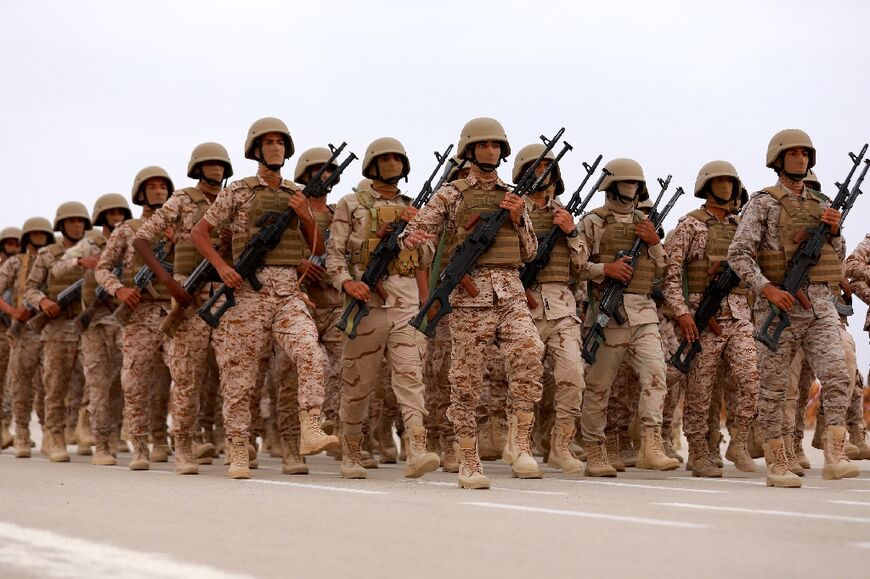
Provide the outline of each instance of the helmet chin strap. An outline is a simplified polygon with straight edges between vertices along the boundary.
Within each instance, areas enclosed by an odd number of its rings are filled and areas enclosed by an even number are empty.
[[[794,181],[801,181],[806,178],[808,174],[808,170],[800,174],[794,173],[789,172],[784,169],[781,171],[790,179]]]
[[[281,164],[270,164],[266,162],[264,154],[263,155],[262,145],[258,143],[258,147],[257,149],[259,156],[260,162],[264,164],[266,167],[272,171],[278,171],[284,166],[286,159],[282,159]]]

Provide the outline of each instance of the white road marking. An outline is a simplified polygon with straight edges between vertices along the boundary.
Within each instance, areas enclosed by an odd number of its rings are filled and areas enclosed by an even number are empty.
[[[379,491],[341,487],[317,484],[303,483],[298,483],[286,481],[280,481],[261,479],[248,479],[241,482],[285,486],[316,490],[322,490],[348,493],[377,495],[390,494],[390,491]]]
[[[870,549],[870,542],[859,542],[857,543],[850,543],[850,546],[858,548],[866,549]]]
[[[619,522],[694,529],[706,528],[710,525],[660,519],[655,519],[599,513],[532,507],[486,502],[461,502],[460,504],[479,507],[545,514],[614,521]]]
[[[669,477],[670,479],[695,482],[710,482],[719,483],[742,484],[760,486],[766,486],[766,482],[762,481],[742,479],[716,478],[698,477]],[[824,490],[828,487],[813,486],[805,485],[800,488],[814,490]]]
[[[505,492],[512,492],[530,494],[552,496],[567,496],[570,493],[554,491],[546,491],[523,489],[518,489],[506,487],[490,487],[489,490]],[[456,482],[434,481],[414,481],[418,484],[437,486],[450,487],[458,489],[458,485]]]
[[[846,489],[848,493],[849,492],[868,493],[870,493],[870,489]]]
[[[735,507],[706,505],[687,503],[677,503],[659,502],[651,504],[681,508],[701,510],[710,510],[714,511],[743,513],[756,515],[757,514],[793,518],[805,518],[809,519],[870,524],[870,518],[835,515],[798,512]]]
[[[707,494],[727,494],[731,491],[726,491],[706,489],[697,489],[678,487],[664,486],[660,486],[645,484],[637,484],[621,482],[590,480],[564,479],[567,482],[585,484],[645,489],[651,489],[669,491],[674,491]]]
[[[0,566],[13,567],[37,576],[93,579],[125,579],[130,578],[155,579],[167,579],[179,577],[194,577],[206,579],[247,579],[251,576],[222,571],[208,566],[178,561],[165,554],[136,551],[112,545],[88,541],[83,539],[38,529],[29,528],[10,523],[0,522]]]
[[[870,502],[862,501],[840,500],[834,500],[832,499],[827,501],[830,503],[845,505],[870,507]]]

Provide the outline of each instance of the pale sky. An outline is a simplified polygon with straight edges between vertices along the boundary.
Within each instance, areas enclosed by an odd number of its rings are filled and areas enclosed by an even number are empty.
[[[582,160],[628,156],[640,161],[649,181],[673,173],[673,184],[691,190],[700,165],[719,157],[735,164],[750,192],[773,183],[776,177],[763,164],[768,141],[777,130],[795,127],[809,132],[818,150],[817,172],[827,193],[848,169],[847,153],[870,139],[866,103],[870,90],[867,42],[870,4],[858,1],[697,1],[549,2],[545,1],[327,2],[216,1],[78,2],[8,0],[3,2],[4,32],[0,37],[0,159],[8,196],[0,227],[17,225],[34,214],[52,218],[59,203],[75,199],[89,206],[106,191],[129,195],[135,173],[148,164],[165,166],[179,188],[192,183],[184,176],[191,149],[202,141],[218,141],[229,149],[237,178],[254,173],[256,164],[242,157],[246,130],[257,117],[278,116],[289,125],[298,151],[344,140],[360,158],[371,140],[389,134],[403,141],[413,165],[407,192],[414,196],[435,162],[432,153],[456,142],[463,123],[476,116],[492,116],[502,121],[514,150],[564,126],[573,149],[561,166],[570,193],[580,181]],[[870,195],[857,203],[844,233],[851,250],[868,230]],[[852,325],[863,369],[870,361],[866,334],[860,331],[866,306],[859,304]],[[336,200],[361,178],[356,162],[331,197]],[[690,193],[678,204],[667,225],[698,205]],[[292,177],[295,158],[289,160],[284,175]]]

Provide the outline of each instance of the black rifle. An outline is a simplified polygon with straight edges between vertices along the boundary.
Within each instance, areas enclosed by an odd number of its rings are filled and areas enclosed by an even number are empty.
[[[584,338],[581,354],[584,360],[590,364],[594,364],[598,349],[605,342],[604,330],[611,319],[615,319],[618,324],[623,324],[625,319],[620,310],[623,304],[624,291],[631,282],[626,283],[616,279],[611,278],[606,281],[602,291],[598,314],[594,324]],[[671,175],[664,180],[658,179],[661,190],[650,213],[655,219],[652,223],[655,229],[659,229],[677,200],[684,192],[680,186],[661,212],[657,211],[658,206],[670,183]],[[634,271],[643,252],[648,250],[646,244],[638,237],[630,249],[621,251],[616,254],[615,261],[622,260],[626,257],[630,258],[629,264]]]
[[[501,208],[496,211],[480,216],[466,224],[456,224],[470,229],[474,228],[469,235],[455,251],[440,277],[440,284],[429,296],[426,302],[418,313],[409,323],[429,337],[433,336],[439,320],[450,312],[449,296],[458,285],[462,284],[472,296],[476,290],[466,277],[475,266],[478,260],[489,248],[495,240],[497,233],[510,217],[510,213],[507,209]],[[540,135],[545,147],[536,160],[528,166],[513,190],[513,194],[521,197],[539,189],[556,169],[558,161],[573,147],[566,142],[557,156],[540,176],[535,175],[537,167],[546,160],[546,155],[551,152],[566,130],[562,128],[550,139]],[[433,314],[429,312],[438,304]],[[426,317],[428,321],[424,324]]]
[[[390,223],[377,233],[381,238],[371,255],[365,270],[359,280],[373,291],[377,291],[382,300],[387,297],[381,286],[381,280],[387,276],[389,266],[401,250],[399,237],[404,231],[407,225],[407,221],[399,219]],[[453,147],[452,143],[443,153],[434,152],[438,163],[418,195],[410,205],[417,209],[422,208],[445,182],[456,165],[456,161],[449,157]],[[356,329],[361,319],[369,313],[367,305],[363,300],[351,297],[336,327],[352,339],[356,337]],[[447,162],[447,166],[433,189],[432,183],[441,168]]]
[[[11,324],[6,332],[7,336],[14,339],[19,337],[22,331],[26,325],[26,322],[22,322],[19,320],[14,318],[11,320]],[[25,303],[25,306],[31,315],[37,314],[38,310],[33,308]]]
[[[84,278],[81,278],[60,291],[55,301],[62,311],[81,299],[82,289],[84,285]],[[28,320],[27,325],[34,333],[39,334],[51,319],[43,312],[39,312],[37,315]]]
[[[258,219],[256,225],[261,228],[256,235],[251,238],[234,264],[233,269],[257,291],[263,287],[256,274],[267,254],[277,246],[296,215],[293,208],[289,207],[283,211],[264,214]],[[301,193],[306,197],[328,190],[350,163],[357,158],[352,152],[334,171],[325,181],[321,178],[324,172],[333,165],[335,160],[347,145],[343,142],[339,148],[329,145],[333,155],[308,182]],[[217,328],[221,318],[236,302],[234,289],[224,283],[198,311],[198,315],[212,327]]]
[[[795,297],[805,309],[810,309],[811,305],[804,291],[809,282],[809,271],[819,262],[824,244],[830,240],[831,226],[826,223],[821,223],[812,229],[806,229],[798,233],[800,244],[797,251],[790,261],[780,288]],[[849,187],[852,178],[868,149],[869,145],[865,144],[858,155],[851,152],[849,154],[853,164],[844,182],[837,184],[838,192],[830,207],[844,213],[843,217],[848,214],[861,191],[860,187],[866,175],[870,160],[865,161],[865,165],[851,193]],[[770,311],[761,327],[755,332],[754,337],[772,351],[778,351],[780,334],[791,324],[787,313],[770,304]],[[771,334],[770,328],[777,316],[779,319]]]
[[[699,334],[709,327],[717,336],[722,333],[716,320],[716,316],[724,299],[740,284],[741,280],[734,270],[724,260],[713,264],[710,273],[715,275],[704,290],[698,307],[693,318]],[[678,349],[668,362],[684,374],[688,374],[694,357],[701,351],[700,340],[689,343],[687,339],[683,338]],[[688,353],[685,348],[689,348]]]
[[[87,330],[92,320],[98,306],[107,302],[110,297],[108,291],[101,285],[95,289],[95,298],[89,306],[73,321],[79,333],[82,333]],[[123,274],[123,264],[116,266],[112,273],[115,277],[120,278]]]
[[[553,225],[549,232],[538,236],[538,246],[536,257],[530,262],[524,265],[520,272],[520,278],[524,288],[529,289],[535,284],[539,273],[546,267],[550,260],[552,251],[559,240],[566,236],[564,232],[558,225]],[[581,197],[581,193],[589,179],[596,170],[602,159],[600,154],[591,166],[584,162],[583,166],[586,171],[586,175],[580,185],[575,191],[564,209],[574,216],[580,216],[596,192],[602,181],[611,173],[604,169],[586,197]]]
[[[143,265],[135,275],[133,281],[134,288],[141,292],[148,290],[153,296],[155,292],[152,285],[157,275],[146,265]],[[166,260],[171,250],[171,243],[166,239],[162,239],[156,246],[153,252],[155,257],[168,272],[172,273],[173,265]],[[123,326],[127,324],[132,311],[123,301],[115,310],[112,315],[113,319]]]
[[[186,279],[183,287],[186,292],[192,297],[196,296],[201,289],[206,283],[214,281],[220,281],[220,277],[216,269],[206,258],[203,258]],[[183,312],[187,308],[178,303],[174,303],[172,308],[169,313],[163,320],[160,325],[161,330],[170,337],[174,337],[177,329],[183,318]],[[219,249],[219,245],[214,248]]]

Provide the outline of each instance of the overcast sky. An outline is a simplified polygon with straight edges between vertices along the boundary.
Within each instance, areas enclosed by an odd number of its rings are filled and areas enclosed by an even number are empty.
[[[774,174],[763,166],[767,142],[781,128],[800,127],[810,134],[818,150],[817,172],[827,193],[848,168],[847,152],[870,140],[868,31],[870,4],[858,1],[695,1],[549,2],[545,1],[329,2],[208,1],[78,2],[3,1],[4,32],[0,37],[0,159],[7,193],[1,226],[19,225],[33,214],[52,218],[57,205],[66,200],[83,201],[90,209],[98,196],[109,191],[129,195],[135,173],[148,164],[166,167],[179,187],[191,184],[184,174],[191,149],[202,141],[218,141],[228,148],[238,178],[256,171],[242,150],[247,129],[257,117],[278,116],[289,125],[298,150],[345,140],[360,157],[371,139],[389,135],[402,140],[411,156],[412,170],[408,190],[413,196],[434,165],[433,151],[456,141],[463,123],[476,116],[491,116],[501,120],[515,150],[563,126],[574,149],[562,163],[569,192],[580,182],[582,160],[630,156],[642,163],[648,180],[673,173],[673,183],[690,190],[701,165],[718,157],[734,163],[750,191],[774,183]],[[845,232],[850,249],[866,234],[870,194],[857,203]],[[852,324],[864,369],[870,361],[861,305]],[[334,201],[361,178],[358,162],[332,195]],[[697,204],[689,193],[668,221],[669,226]],[[291,178],[295,157],[284,172]]]

